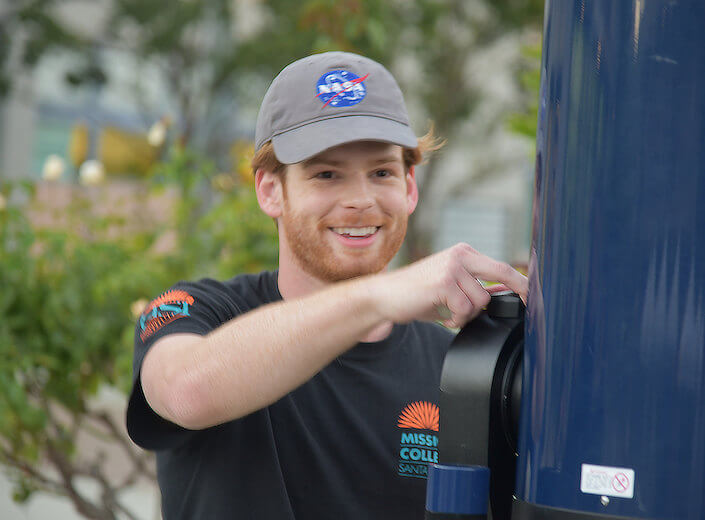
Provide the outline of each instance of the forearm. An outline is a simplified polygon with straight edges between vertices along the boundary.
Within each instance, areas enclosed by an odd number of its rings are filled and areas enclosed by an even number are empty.
[[[490,297],[477,278],[500,281],[526,299],[528,287],[526,278],[506,264],[495,261],[479,253],[466,244],[459,244],[415,263],[395,271],[363,277],[333,285],[306,297],[265,306],[235,318],[203,338],[192,335],[180,338],[167,336],[153,345],[142,364],[142,385],[147,402],[160,415],[186,427],[198,429],[238,418],[272,403],[309,379],[339,354],[350,348],[378,326],[387,323],[405,323],[415,319],[436,320],[440,318],[438,308],[446,308],[452,316],[444,322],[450,327],[461,327],[488,303]]]
[[[170,419],[192,429],[199,429],[238,418],[270,404],[308,380],[337,356],[351,347],[383,321],[374,304],[370,289],[370,277],[334,285],[304,298],[280,302],[256,309],[230,321],[204,337],[170,346],[169,353],[164,348],[158,364],[169,367],[161,379],[161,395],[171,394],[170,405],[154,403],[158,412]]]

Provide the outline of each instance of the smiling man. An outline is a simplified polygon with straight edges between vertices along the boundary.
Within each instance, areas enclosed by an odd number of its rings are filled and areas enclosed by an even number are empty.
[[[444,316],[446,325],[459,327],[478,314],[490,297],[478,279],[497,280],[526,298],[527,280],[509,266],[486,257],[463,243],[392,272],[386,268],[404,240],[408,220],[418,201],[414,167],[432,147],[432,135],[417,139],[410,127],[401,91],[385,67],[362,56],[337,52],[309,56],[288,66],[275,78],[262,103],[256,129],[255,186],[260,208],[277,222],[279,233],[279,268],[273,272],[242,274],[223,282],[207,279],[190,283],[180,282],[153,301],[140,317],[135,336],[134,383],[127,411],[128,432],[137,444],[156,451],[163,518],[340,519],[423,518],[427,464],[438,460],[438,387],[442,362],[453,335],[433,322]]]

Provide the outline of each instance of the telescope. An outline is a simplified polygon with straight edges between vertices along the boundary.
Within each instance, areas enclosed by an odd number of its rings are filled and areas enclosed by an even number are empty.
[[[427,519],[562,520],[705,520],[705,2],[697,0],[547,0],[545,8],[527,309],[515,295],[494,296],[485,313],[460,331],[446,357],[440,387],[439,463],[428,465]]]

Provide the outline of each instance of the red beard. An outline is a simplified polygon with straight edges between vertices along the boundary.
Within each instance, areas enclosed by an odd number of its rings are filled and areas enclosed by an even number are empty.
[[[324,282],[336,282],[383,271],[398,251],[404,239],[409,215],[397,216],[386,214],[374,222],[382,222],[382,227],[376,232],[380,234],[375,243],[368,248],[356,249],[347,249],[342,245],[335,245],[335,239],[329,227],[360,227],[364,223],[342,222],[327,224],[316,220],[315,217],[304,215],[293,210],[285,196],[284,201],[284,211],[280,219],[280,233],[283,226],[287,242],[297,262],[303,270],[312,276]],[[365,220],[369,222],[370,218],[365,216]]]

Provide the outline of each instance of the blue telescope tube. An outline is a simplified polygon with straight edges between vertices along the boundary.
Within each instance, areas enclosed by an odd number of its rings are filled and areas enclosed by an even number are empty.
[[[546,2],[536,166],[537,171],[524,358],[524,372],[514,520],[530,518],[630,518],[668,520],[705,520],[705,3],[701,0],[550,0]]]
[[[473,465],[449,465],[429,463],[428,473],[425,520],[443,520],[447,519],[462,520],[486,520],[488,511],[490,471],[488,467]]]

